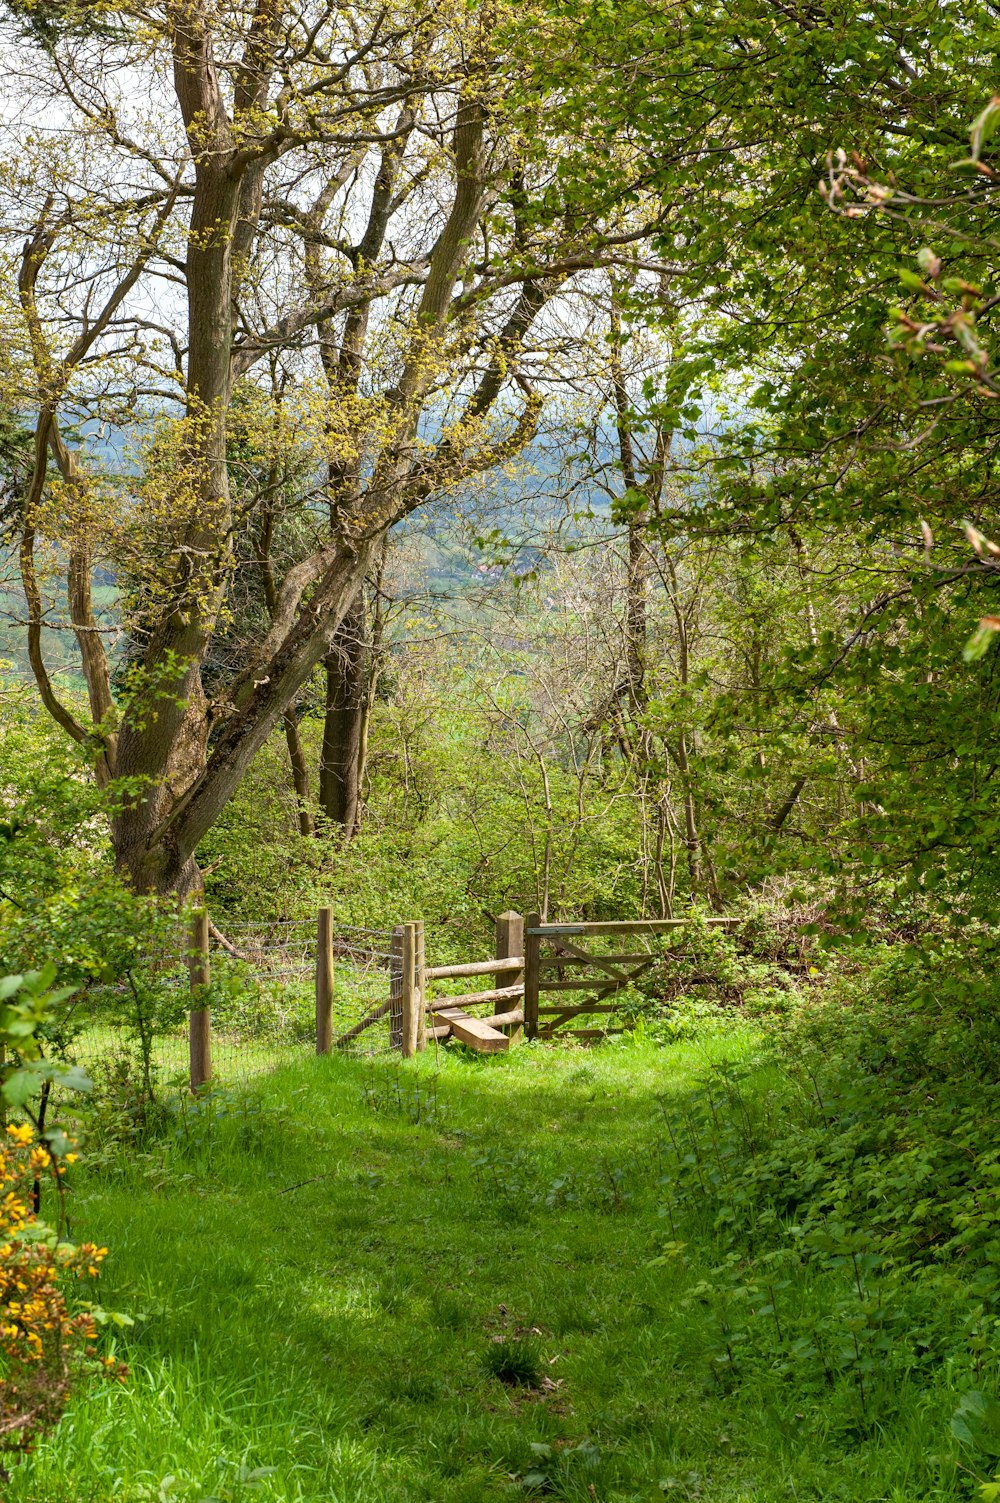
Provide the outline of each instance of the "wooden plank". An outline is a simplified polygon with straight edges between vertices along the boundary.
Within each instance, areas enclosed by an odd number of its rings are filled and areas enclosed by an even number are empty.
[[[451,1032],[451,1025],[448,1023],[442,1023],[426,1030],[426,1037],[429,1039],[443,1040],[450,1036]]]
[[[526,935],[533,937],[557,939],[561,936],[580,936],[610,934],[658,934],[689,926],[695,921],[688,919],[625,921],[614,921],[585,923],[551,924],[531,923],[529,918],[529,924],[525,931]],[[743,920],[732,918],[711,918],[700,922],[713,927],[737,927]]]
[[[334,1047],[341,1048],[356,1038],[369,1027],[387,1015],[394,1004],[394,999],[390,998],[379,1005],[346,1032],[338,1037],[334,1042]]]
[[[454,1008],[439,1015],[449,1023],[454,1037],[479,1052],[490,1053],[506,1051],[509,1047],[509,1040],[506,1035],[498,1031],[482,1020],[468,1015],[459,1008]]]
[[[524,960],[521,954],[484,961],[433,967],[426,967],[425,973],[428,980],[450,979],[500,973],[508,970],[519,971],[523,968]]]
[[[620,1012],[620,1005],[615,1003],[600,1003],[583,1002],[585,1003],[539,1008],[539,1016],[561,1015],[565,1017],[586,1014],[608,1014]]]
[[[606,960],[619,965],[635,964],[664,957],[645,951],[597,957],[590,957],[581,952],[573,956],[566,955],[546,956],[540,958],[540,970],[545,971],[560,968],[580,968],[594,964],[599,960]]]
[[[447,1008],[464,1008],[481,1003],[519,1000],[524,995],[524,985],[519,983],[513,986],[498,988],[478,993],[464,994],[451,997],[441,997],[430,1001],[427,1005],[429,1012],[437,1013]]]

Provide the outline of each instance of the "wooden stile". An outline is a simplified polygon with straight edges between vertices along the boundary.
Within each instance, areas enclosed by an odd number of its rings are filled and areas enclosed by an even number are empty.
[[[211,1081],[211,1014],[209,1006],[192,1007],[189,1016],[189,1077],[191,1093],[195,1094]],[[192,911],[189,957],[189,983],[192,1000],[198,1000],[210,983],[209,936],[208,912],[204,907]]]
[[[673,919],[545,923],[537,912],[524,920],[514,912],[502,913],[496,921],[496,960],[420,969],[423,981],[495,974],[498,985],[491,989],[428,1001],[421,985],[421,1018],[426,1017],[427,1036],[439,1039],[451,1035],[485,1052],[499,1052],[509,1040],[498,1029],[511,1029],[511,1038],[517,1038],[522,1024],[528,1039],[559,1037],[564,1025],[589,1016],[627,1015],[627,990],[661,958],[654,948],[638,949],[643,936],[668,935],[700,922],[725,930],[737,929],[741,920],[718,916],[707,920]],[[595,936],[633,937],[632,948],[616,953],[602,953],[588,942]],[[565,1036],[586,1040],[624,1031],[618,1026],[564,1029]],[[483,1004],[514,1003],[523,996],[523,1005],[497,1009],[492,1017],[471,1017],[466,1009]]]
[[[454,1036],[479,1052],[489,1053],[507,1051],[510,1042],[507,1036],[497,1030],[484,1020],[467,1015],[461,1008],[454,1007],[436,1014],[444,1022],[449,1023]]]
[[[323,906],[318,910],[315,985],[316,1017],[316,1054],[321,1055],[330,1053],[333,1037],[333,1004],[334,970],[332,909],[328,906]]]
[[[524,1008],[525,1030],[528,1039],[536,1039],[538,1034],[540,936],[538,931],[541,920],[539,913],[532,913],[528,915],[524,932],[525,937],[524,950]]]

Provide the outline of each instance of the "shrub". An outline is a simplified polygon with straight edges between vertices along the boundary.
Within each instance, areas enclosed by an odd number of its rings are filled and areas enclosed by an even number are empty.
[[[68,1291],[76,1281],[96,1276],[106,1250],[87,1242],[77,1247],[60,1240],[55,1232],[38,1219],[36,1187],[43,1175],[52,1174],[58,1181],[73,1153],[58,1163],[30,1126],[8,1126],[0,1145],[0,1444],[10,1448],[25,1447],[38,1432],[54,1424],[63,1408],[76,1370],[92,1356],[98,1328],[94,1313],[83,1307],[73,1311]],[[111,1372],[122,1373],[112,1357],[103,1363]]]

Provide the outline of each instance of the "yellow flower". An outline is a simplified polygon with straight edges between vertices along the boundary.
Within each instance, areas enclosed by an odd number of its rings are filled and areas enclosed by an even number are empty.
[[[26,1146],[32,1142],[34,1136],[32,1127],[29,1124],[7,1125],[7,1135],[16,1143],[21,1146]]]

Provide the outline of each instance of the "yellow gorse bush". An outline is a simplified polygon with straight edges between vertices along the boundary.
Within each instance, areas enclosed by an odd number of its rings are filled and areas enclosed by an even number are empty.
[[[0,1140],[0,1444],[23,1445],[58,1417],[67,1397],[74,1369],[89,1358],[95,1360],[96,1321],[88,1309],[72,1310],[68,1293],[75,1281],[96,1276],[107,1250],[88,1242],[77,1246],[62,1241],[37,1216],[37,1187],[46,1175],[59,1181],[76,1155],[55,1160],[28,1125],[9,1125]],[[111,1359],[110,1364],[116,1373],[124,1371]]]

